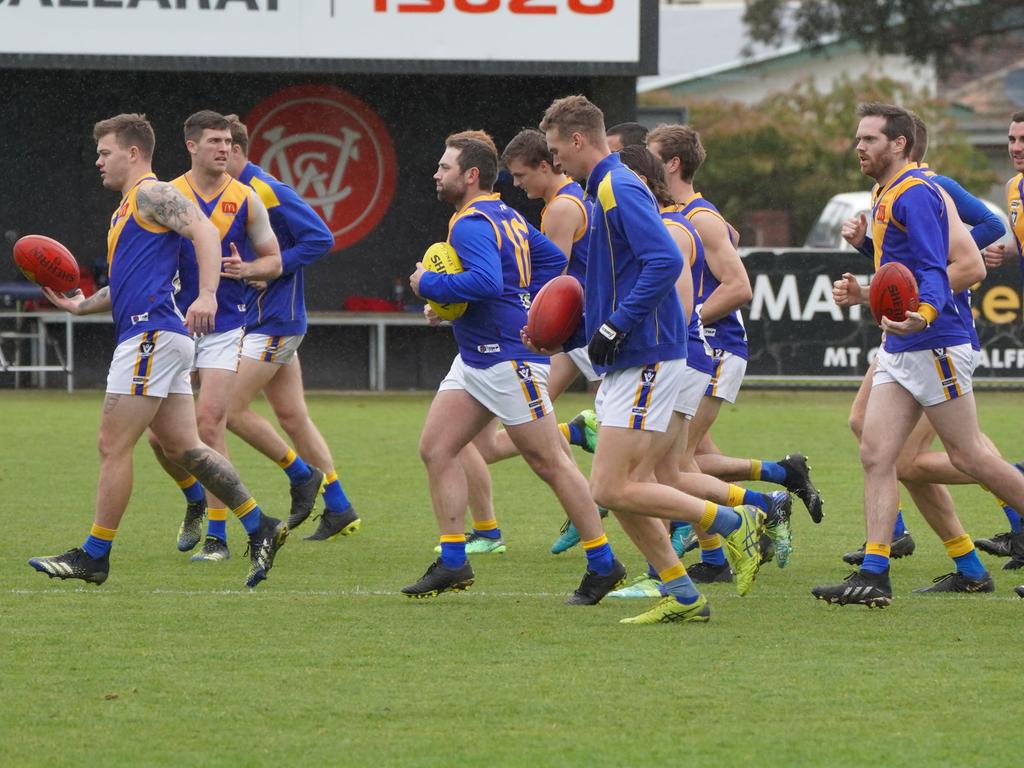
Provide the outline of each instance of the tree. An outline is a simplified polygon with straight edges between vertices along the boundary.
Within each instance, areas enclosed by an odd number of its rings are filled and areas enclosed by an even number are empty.
[[[902,53],[917,61],[933,63],[941,73],[955,67],[957,50],[972,41],[1016,29],[1024,29],[1024,0],[805,0],[796,4],[783,0],[748,0],[744,18],[750,37],[757,42],[780,45],[791,35],[801,42],[813,46],[831,38],[851,38],[867,49],[883,53]]]
[[[997,181],[983,155],[969,145],[965,136],[954,128],[947,104],[909,86],[888,79],[840,79],[828,93],[817,90],[810,80],[789,92],[773,94],[752,107],[723,101],[691,102],[679,96],[671,97],[690,109],[690,122],[699,130],[708,158],[696,177],[695,186],[721,209],[725,217],[744,230],[751,211],[767,209],[785,211],[790,217],[793,244],[800,244],[826,203],[836,193],[870,189],[873,181],[860,173],[853,147],[857,121],[855,114],[857,104],[867,101],[898,103],[918,113],[928,125],[931,139],[927,159],[939,172],[957,179],[965,188],[979,192]],[[645,94],[644,104],[665,103],[665,96],[657,93]]]

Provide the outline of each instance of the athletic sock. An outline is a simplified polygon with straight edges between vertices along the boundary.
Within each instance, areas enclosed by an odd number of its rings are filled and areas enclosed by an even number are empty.
[[[94,559],[99,559],[107,555],[111,549],[113,540],[116,535],[117,529],[111,529],[100,526],[94,523],[92,525],[90,533],[82,547],[89,556]]]
[[[613,566],[613,553],[605,533],[596,538],[582,542],[587,560],[588,568],[601,576],[609,574]]]
[[[906,531],[901,509],[899,509],[894,526],[893,533],[893,538],[894,540],[899,537],[904,535]]]
[[[719,505],[706,500],[705,511],[698,525],[708,533],[728,535],[739,528],[742,523],[742,519],[739,513],[730,507]]]
[[[247,533],[251,534],[257,531],[260,525],[262,513],[254,498],[251,497],[240,505],[232,510],[233,514],[238,518],[243,525]]]
[[[208,518],[207,535],[214,537],[225,543],[226,543],[226,521],[228,511],[226,507],[222,508],[208,508],[207,513]]]
[[[699,544],[701,552],[701,562],[707,563],[711,565],[720,566],[725,564],[726,560],[722,546],[721,536],[715,535],[708,539],[700,539]]]
[[[972,580],[981,580],[987,572],[979,558],[970,535],[964,534],[958,537],[943,542],[948,555],[954,560],[957,572]]]
[[[585,436],[584,431],[579,425],[570,423],[559,423],[558,427],[570,445],[575,445],[581,447],[585,445]]]
[[[785,468],[776,462],[764,460],[751,460],[751,465],[750,480],[759,480],[779,484],[784,484],[786,477],[786,472]]]
[[[891,546],[874,542],[868,542],[865,547],[865,556],[860,570],[871,573],[878,574],[885,573],[889,567],[889,558],[891,550]]]
[[[660,576],[658,570],[654,566],[654,565],[648,562],[647,565],[647,573],[650,578],[660,582]]]
[[[453,569],[462,567],[466,562],[466,538],[464,534],[449,534],[440,536],[441,552],[441,559],[442,563],[445,567]]]
[[[322,493],[326,510],[332,512],[342,512],[351,507],[351,503],[344,492],[339,480],[336,472],[333,471],[325,477],[325,484]]]
[[[1011,531],[1013,533],[1019,533],[1021,530],[1021,516],[1013,507],[1007,504],[1002,500],[997,498],[996,501],[1002,508],[1010,525]]]
[[[285,472],[289,477],[291,484],[296,485],[300,484],[308,480],[312,473],[308,465],[297,455],[293,449],[289,448],[285,456],[276,462]]]
[[[699,597],[699,592],[691,579],[687,574],[682,562],[677,564],[659,573],[662,583],[662,593],[673,596],[681,605],[692,605]]]
[[[766,512],[770,509],[772,504],[770,495],[736,486],[730,485],[729,506],[735,507],[742,505],[753,505]]]
[[[484,538],[496,540],[502,537],[495,517],[485,521],[474,521],[472,529],[475,534]]]
[[[189,475],[186,479],[177,481],[177,484],[184,494],[187,502],[194,503],[202,501],[205,495],[205,492],[200,482],[193,476]]]

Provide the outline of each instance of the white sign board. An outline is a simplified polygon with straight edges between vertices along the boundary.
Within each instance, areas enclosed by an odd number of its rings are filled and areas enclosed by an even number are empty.
[[[641,0],[0,0],[0,55],[178,57],[213,59],[295,59],[417,61],[611,63],[635,64],[640,61]]]

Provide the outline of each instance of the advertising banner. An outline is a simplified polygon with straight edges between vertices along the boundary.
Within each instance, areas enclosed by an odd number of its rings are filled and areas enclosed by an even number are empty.
[[[112,66],[120,56],[140,59],[188,68],[198,61],[247,62],[252,69],[280,68],[285,62],[292,71],[351,71],[355,62],[378,62],[377,71],[424,71],[401,63],[434,62],[433,71],[443,71],[449,63],[453,71],[514,71],[533,61],[556,64],[561,72],[590,72],[594,65],[624,74],[640,74],[642,57],[651,68],[651,51],[642,56],[641,16],[656,27],[657,4],[640,0],[0,0],[0,58],[17,65],[17,56],[48,57],[90,56],[101,66]],[[380,68],[380,62],[392,62],[394,67]]]
[[[743,255],[753,291],[753,299],[743,313],[749,340],[750,357],[747,376],[792,379],[822,378],[835,380],[862,378],[880,345],[881,333],[867,306],[847,308],[836,307],[831,298],[831,284],[845,272],[855,274],[864,285],[873,271],[873,262],[857,253],[810,250],[749,250]],[[1024,385],[1024,328],[1020,271],[1016,265],[991,271],[985,281],[971,293],[975,324],[983,347],[976,380],[1018,380]]]

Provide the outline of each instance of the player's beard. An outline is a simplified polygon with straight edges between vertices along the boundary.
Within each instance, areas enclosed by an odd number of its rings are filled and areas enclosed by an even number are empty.
[[[443,183],[437,191],[437,196],[440,201],[448,203],[458,207],[464,195],[465,191],[464,185],[459,184],[451,185]]]

